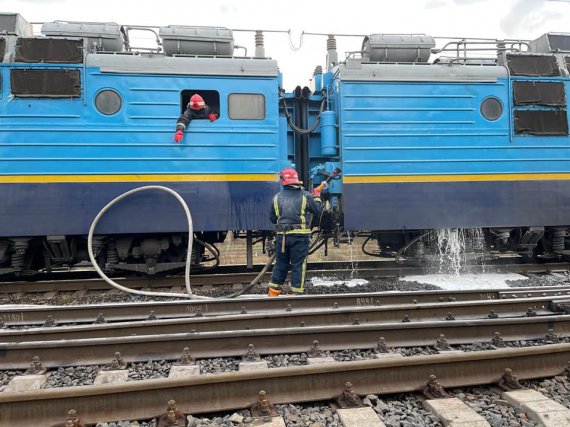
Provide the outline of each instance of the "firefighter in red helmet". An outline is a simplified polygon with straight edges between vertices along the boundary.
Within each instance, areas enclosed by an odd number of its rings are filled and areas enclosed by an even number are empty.
[[[198,94],[193,94],[184,112],[178,119],[176,125],[176,132],[174,138],[175,142],[178,143],[183,140],[184,132],[191,120],[198,119],[209,119],[211,123],[219,118],[218,114],[206,104],[203,98]]]
[[[287,276],[289,264],[291,266],[291,282],[290,291],[295,295],[303,294],[306,266],[310,243],[311,231],[311,214],[320,219],[321,207],[320,190],[314,190],[312,195],[304,189],[296,171],[292,168],[285,168],[280,172],[279,177],[283,189],[274,196],[270,214],[270,221],[276,225],[277,241],[275,247],[276,260],[267,296],[278,296],[284,291],[283,286]]]

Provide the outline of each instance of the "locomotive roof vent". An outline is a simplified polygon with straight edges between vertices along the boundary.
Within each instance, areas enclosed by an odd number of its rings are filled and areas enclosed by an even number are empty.
[[[164,53],[168,55],[216,56],[232,56],[234,49],[234,40],[232,30],[221,27],[170,26],[160,27],[159,35],[162,39]]]
[[[364,38],[362,46],[362,54],[364,59],[371,62],[396,62],[400,63],[404,62],[408,63],[427,62],[431,53],[431,49],[435,47],[435,41],[433,37],[424,34],[410,35],[399,35],[373,34]]]
[[[28,37],[33,36],[33,29],[32,25],[25,20],[20,14],[14,13],[0,13],[0,35],[12,35],[22,37]]]
[[[86,41],[89,50],[112,52],[122,52],[125,44],[125,33],[123,27],[116,23],[112,22],[101,23],[93,22],[56,21],[44,23],[41,28],[41,33],[47,36],[54,37],[64,37],[82,38]]]
[[[530,42],[530,51],[538,53],[570,53],[570,33],[546,33],[537,39]]]

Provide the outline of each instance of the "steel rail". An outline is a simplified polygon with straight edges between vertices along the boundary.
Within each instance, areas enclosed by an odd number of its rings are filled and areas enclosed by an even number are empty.
[[[525,318],[530,307],[537,316],[545,316],[557,313],[564,314],[564,310],[555,307],[555,299],[548,297],[541,298],[471,301],[447,303],[410,304],[382,306],[362,306],[358,307],[317,309],[291,310],[225,315],[226,316],[190,317],[158,320],[136,321],[70,326],[44,327],[27,329],[0,329],[0,342],[14,342],[105,338],[138,335],[153,335],[167,332],[171,334],[195,332],[233,331],[263,329],[269,325],[273,328],[290,328],[302,325],[309,326],[321,326],[363,324],[401,321],[406,315],[411,322],[424,321],[444,321],[450,312],[456,320],[473,320],[487,318],[492,309],[500,318]]]
[[[120,352],[126,362],[171,359],[178,359],[184,347],[189,347],[193,356],[197,358],[226,357],[239,357],[246,353],[248,344],[253,344],[260,354],[298,353],[307,351],[312,341],[318,340],[323,350],[364,349],[374,348],[380,336],[384,337],[389,346],[401,347],[434,345],[440,334],[445,334],[450,344],[466,344],[476,342],[489,342],[494,332],[500,332],[505,341],[543,339],[548,329],[552,329],[561,336],[570,336],[570,315],[458,321],[391,323],[342,326],[321,326],[275,329],[168,334],[52,341],[29,341],[18,343],[0,343],[0,369],[17,369],[26,368],[34,356],[39,356],[45,367],[103,364],[110,362],[114,352]]]
[[[333,274],[340,279],[345,279],[355,277],[361,278],[400,277],[408,275],[426,274],[430,272],[426,267],[403,265],[393,261],[355,261],[356,268],[355,272],[350,262],[328,262],[310,263],[307,272],[307,277],[320,277]],[[83,290],[106,290],[113,289],[105,282],[93,274],[90,278],[43,281],[22,281],[0,282],[0,291],[4,293],[35,292],[46,292],[63,291],[67,292]],[[566,271],[570,269],[570,263],[546,263],[542,264],[506,263],[501,262],[496,264],[487,264],[483,266],[470,266],[470,273],[495,272],[526,273],[540,273],[556,271]],[[243,269],[232,272],[226,273],[230,268],[220,270],[211,274],[197,274],[192,276],[192,286],[200,287],[247,284],[258,274],[259,270],[256,265],[256,271],[244,272]],[[183,281],[182,277],[145,277],[141,278],[115,279],[123,285],[133,288],[183,287]],[[63,276],[74,273],[69,272],[58,275]],[[270,272],[263,277],[269,278]]]
[[[462,387],[499,382],[505,368],[510,368],[522,380],[560,375],[564,371],[570,359],[570,344],[554,344],[546,346],[489,351],[414,357],[399,359],[371,360],[297,367],[280,368],[251,372],[239,372],[171,379],[146,380],[114,385],[89,386],[16,393],[0,393],[0,417],[5,425],[13,427],[27,427],[31,425],[61,425],[68,410],[75,409],[84,423],[129,419],[148,419],[164,414],[169,399],[174,399],[183,413],[192,414],[246,408],[255,403],[258,391],[265,390],[271,402],[280,404],[298,402],[329,400],[341,394],[345,382],[350,381],[359,395],[376,394],[388,394],[419,391],[425,386],[429,375],[435,374],[444,387]]]
[[[398,304],[431,303],[450,301],[492,300],[512,298],[558,297],[570,295],[570,287],[526,287],[501,290],[486,289],[467,291],[423,291],[360,293],[329,295],[308,295],[300,297],[282,297],[276,298],[254,297],[243,297],[235,299],[217,299],[206,302],[196,301],[158,301],[135,303],[117,303],[57,306],[43,305],[32,306],[26,305],[0,306],[0,317],[8,326],[31,325],[42,325],[50,315],[57,323],[93,323],[100,313],[108,321],[142,320],[148,318],[150,312],[154,311],[156,317],[160,319],[193,316],[200,311],[205,315],[238,314],[245,310],[249,313],[265,311],[285,311],[290,304],[294,310],[313,310],[331,308],[336,302],[339,308]]]

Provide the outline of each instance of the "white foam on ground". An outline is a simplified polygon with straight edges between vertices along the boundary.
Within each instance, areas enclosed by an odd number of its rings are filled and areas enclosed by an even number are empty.
[[[362,285],[365,285],[369,283],[367,280],[363,279],[341,280],[334,279],[330,278],[321,278],[315,277],[310,279],[313,286],[318,286],[331,287],[336,285],[340,285],[344,284],[348,287],[354,287]]]
[[[410,276],[402,277],[400,281],[417,282],[436,286],[444,290],[459,290],[482,289],[505,289],[510,287],[506,282],[512,280],[526,280],[529,278],[519,274],[509,273],[505,274],[493,273],[484,273],[482,274],[462,274],[458,275],[448,274],[438,274]]]
[[[17,309],[22,308],[29,308],[38,307],[38,306],[43,308],[48,307],[59,307],[57,306],[43,305],[37,304],[39,305],[31,304],[3,304],[2,303],[1,308],[5,309],[9,309],[13,308]]]

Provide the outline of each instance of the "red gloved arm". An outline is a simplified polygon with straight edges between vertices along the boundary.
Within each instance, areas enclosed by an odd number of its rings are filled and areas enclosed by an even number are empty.
[[[177,130],[174,137],[174,141],[177,143],[181,142],[183,138],[184,134],[183,130],[179,129],[180,130]]]
[[[210,122],[212,122],[218,119],[218,116],[216,114],[210,113],[208,117],[209,117]]]

